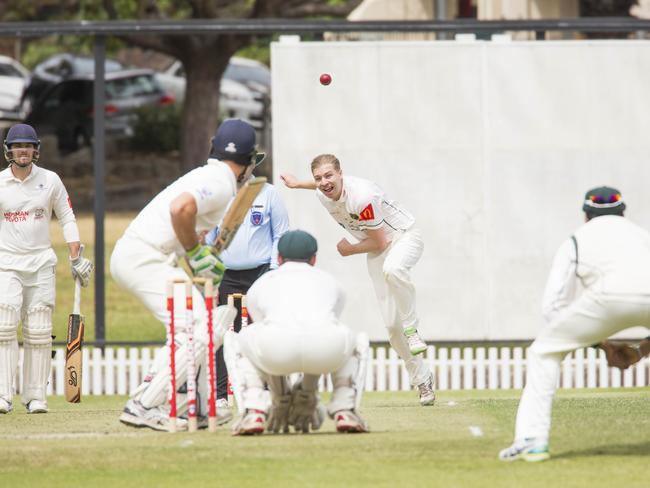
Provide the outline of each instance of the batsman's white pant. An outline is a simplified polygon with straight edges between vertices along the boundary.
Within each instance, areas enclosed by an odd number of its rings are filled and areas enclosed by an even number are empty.
[[[418,321],[416,310],[416,292],[410,276],[410,271],[420,258],[423,251],[423,244],[420,231],[416,229],[411,229],[395,239],[387,249],[381,254],[367,254],[367,261],[368,270],[380,305],[380,310],[389,334],[389,342],[404,362],[412,385],[418,385],[427,380],[430,374],[429,369],[422,359],[422,355],[412,356],[403,331],[406,327],[418,327]]]
[[[538,438],[548,441],[550,431],[552,402],[557,385],[562,361],[566,354],[576,349],[596,344],[616,333],[630,327],[642,325],[650,326],[650,297],[629,295],[621,296],[607,295],[585,291],[581,297],[564,311],[559,317],[544,328],[528,350],[526,384],[519,405],[516,422],[515,441],[520,441],[527,438]]]
[[[18,349],[17,334],[18,324],[22,319],[24,348],[22,401],[24,405],[33,400],[46,401],[46,391],[51,368],[52,330],[52,313],[55,301],[55,268],[49,265],[33,272],[23,272],[0,270],[0,289],[3,293],[0,297],[0,397],[11,403],[14,392],[14,382],[18,359]]]
[[[166,285],[170,280],[179,279],[186,280],[190,278],[185,271],[177,265],[175,257],[164,254],[139,239],[129,236],[124,236],[116,242],[111,258],[111,273],[118,285],[135,295],[168,330],[170,319],[166,303]],[[169,350],[166,345],[161,352],[159,350],[143,384],[136,391],[135,395],[146,408],[162,405],[167,400],[170,386],[169,375]],[[176,336],[176,380],[179,387],[185,383],[187,375],[187,358],[185,326],[185,287],[178,283],[174,291]],[[207,341],[207,318],[203,297],[199,289],[194,287],[193,291],[194,317],[194,347],[197,372],[205,370]],[[205,382],[198,380],[197,389],[202,402],[206,396]]]
[[[365,358],[364,351],[357,352],[357,335],[345,326],[334,324],[326,324],[310,328],[286,326],[257,322],[237,334],[227,332],[224,341],[224,354],[240,411],[251,409],[268,411],[270,403],[264,388],[267,382],[274,397],[286,394],[286,391],[274,391],[274,385],[282,384],[272,377],[285,376],[295,373],[304,373],[303,383],[315,389],[320,375],[331,373],[334,388],[328,410],[330,414],[342,410],[352,410],[357,407],[362,393],[364,377],[358,373],[363,370],[360,358]]]

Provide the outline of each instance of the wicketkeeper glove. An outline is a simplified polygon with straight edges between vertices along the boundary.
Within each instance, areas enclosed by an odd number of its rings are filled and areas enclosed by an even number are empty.
[[[72,275],[73,279],[78,279],[80,282],[82,287],[87,287],[89,283],[94,267],[93,263],[88,259],[81,256],[84,248],[83,244],[80,248],[79,255],[75,258],[70,258],[70,262]]]
[[[291,404],[291,394],[289,393],[273,398],[272,405],[268,418],[266,427],[267,431],[275,433],[289,433],[289,411]]]
[[[294,387],[292,393],[292,401],[289,416],[289,423],[294,426],[295,432],[309,433],[310,429],[317,430],[322,423],[322,419],[318,422],[317,408],[319,401],[319,396],[317,392],[304,391],[298,382]]]
[[[186,254],[190,268],[192,269],[193,275],[210,279],[212,279],[214,284],[218,285],[221,281],[226,268],[220,258],[213,252],[212,247],[206,245],[198,244],[193,248],[188,250]]]

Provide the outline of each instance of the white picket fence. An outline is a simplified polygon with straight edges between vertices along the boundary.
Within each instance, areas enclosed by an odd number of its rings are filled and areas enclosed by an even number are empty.
[[[480,347],[476,348],[442,347],[429,346],[424,359],[433,371],[437,390],[506,389],[518,389],[524,386],[526,365],[524,347]],[[84,348],[83,353],[83,366],[82,395],[126,395],[133,391],[142,381],[152,361],[157,348],[147,347],[106,347],[103,353],[100,348]],[[566,388],[642,387],[650,385],[650,359],[645,359],[623,372],[618,369],[608,367],[603,351],[589,348],[575,351],[564,360],[558,387]],[[410,389],[407,373],[394,350],[383,347],[375,347],[368,359],[366,382],[366,391],[397,391]],[[56,349],[47,394],[63,395],[64,390],[64,349]],[[331,383],[325,377],[321,381],[321,389],[331,390]],[[16,385],[19,392],[21,368],[19,366]],[[20,364],[24,354],[20,350]]]

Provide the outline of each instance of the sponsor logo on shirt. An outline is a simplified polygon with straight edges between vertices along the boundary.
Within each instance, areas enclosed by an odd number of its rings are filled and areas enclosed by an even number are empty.
[[[13,212],[9,211],[10,212],[4,212],[4,218],[6,222],[26,222],[29,215],[29,211],[17,211]]]
[[[261,225],[261,224],[263,220],[263,215],[261,212],[257,211],[252,211],[251,214],[251,218],[250,218],[252,225],[257,226]]]
[[[41,219],[43,218],[45,213],[45,209],[41,208],[37,208],[34,213],[34,219],[37,220]]]
[[[374,211],[372,205],[373,204],[368,204],[360,213],[358,218],[362,221],[366,221],[373,220],[374,218]]]

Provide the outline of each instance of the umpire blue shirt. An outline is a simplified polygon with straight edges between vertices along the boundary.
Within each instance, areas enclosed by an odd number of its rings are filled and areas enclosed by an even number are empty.
[[[252,206],[236,234],[234,239],[228,248],[220,256],[228,269],[239,270],[253,269],[268,263],[272,269],[278,267],[277,260],[278,253],[277,245],[280,238],[289,228],[288,214],[286,208],[274,186],[266,183],[254,201]],[[214,244],[218,232],[218,226],[205,237],[206,244]]]

